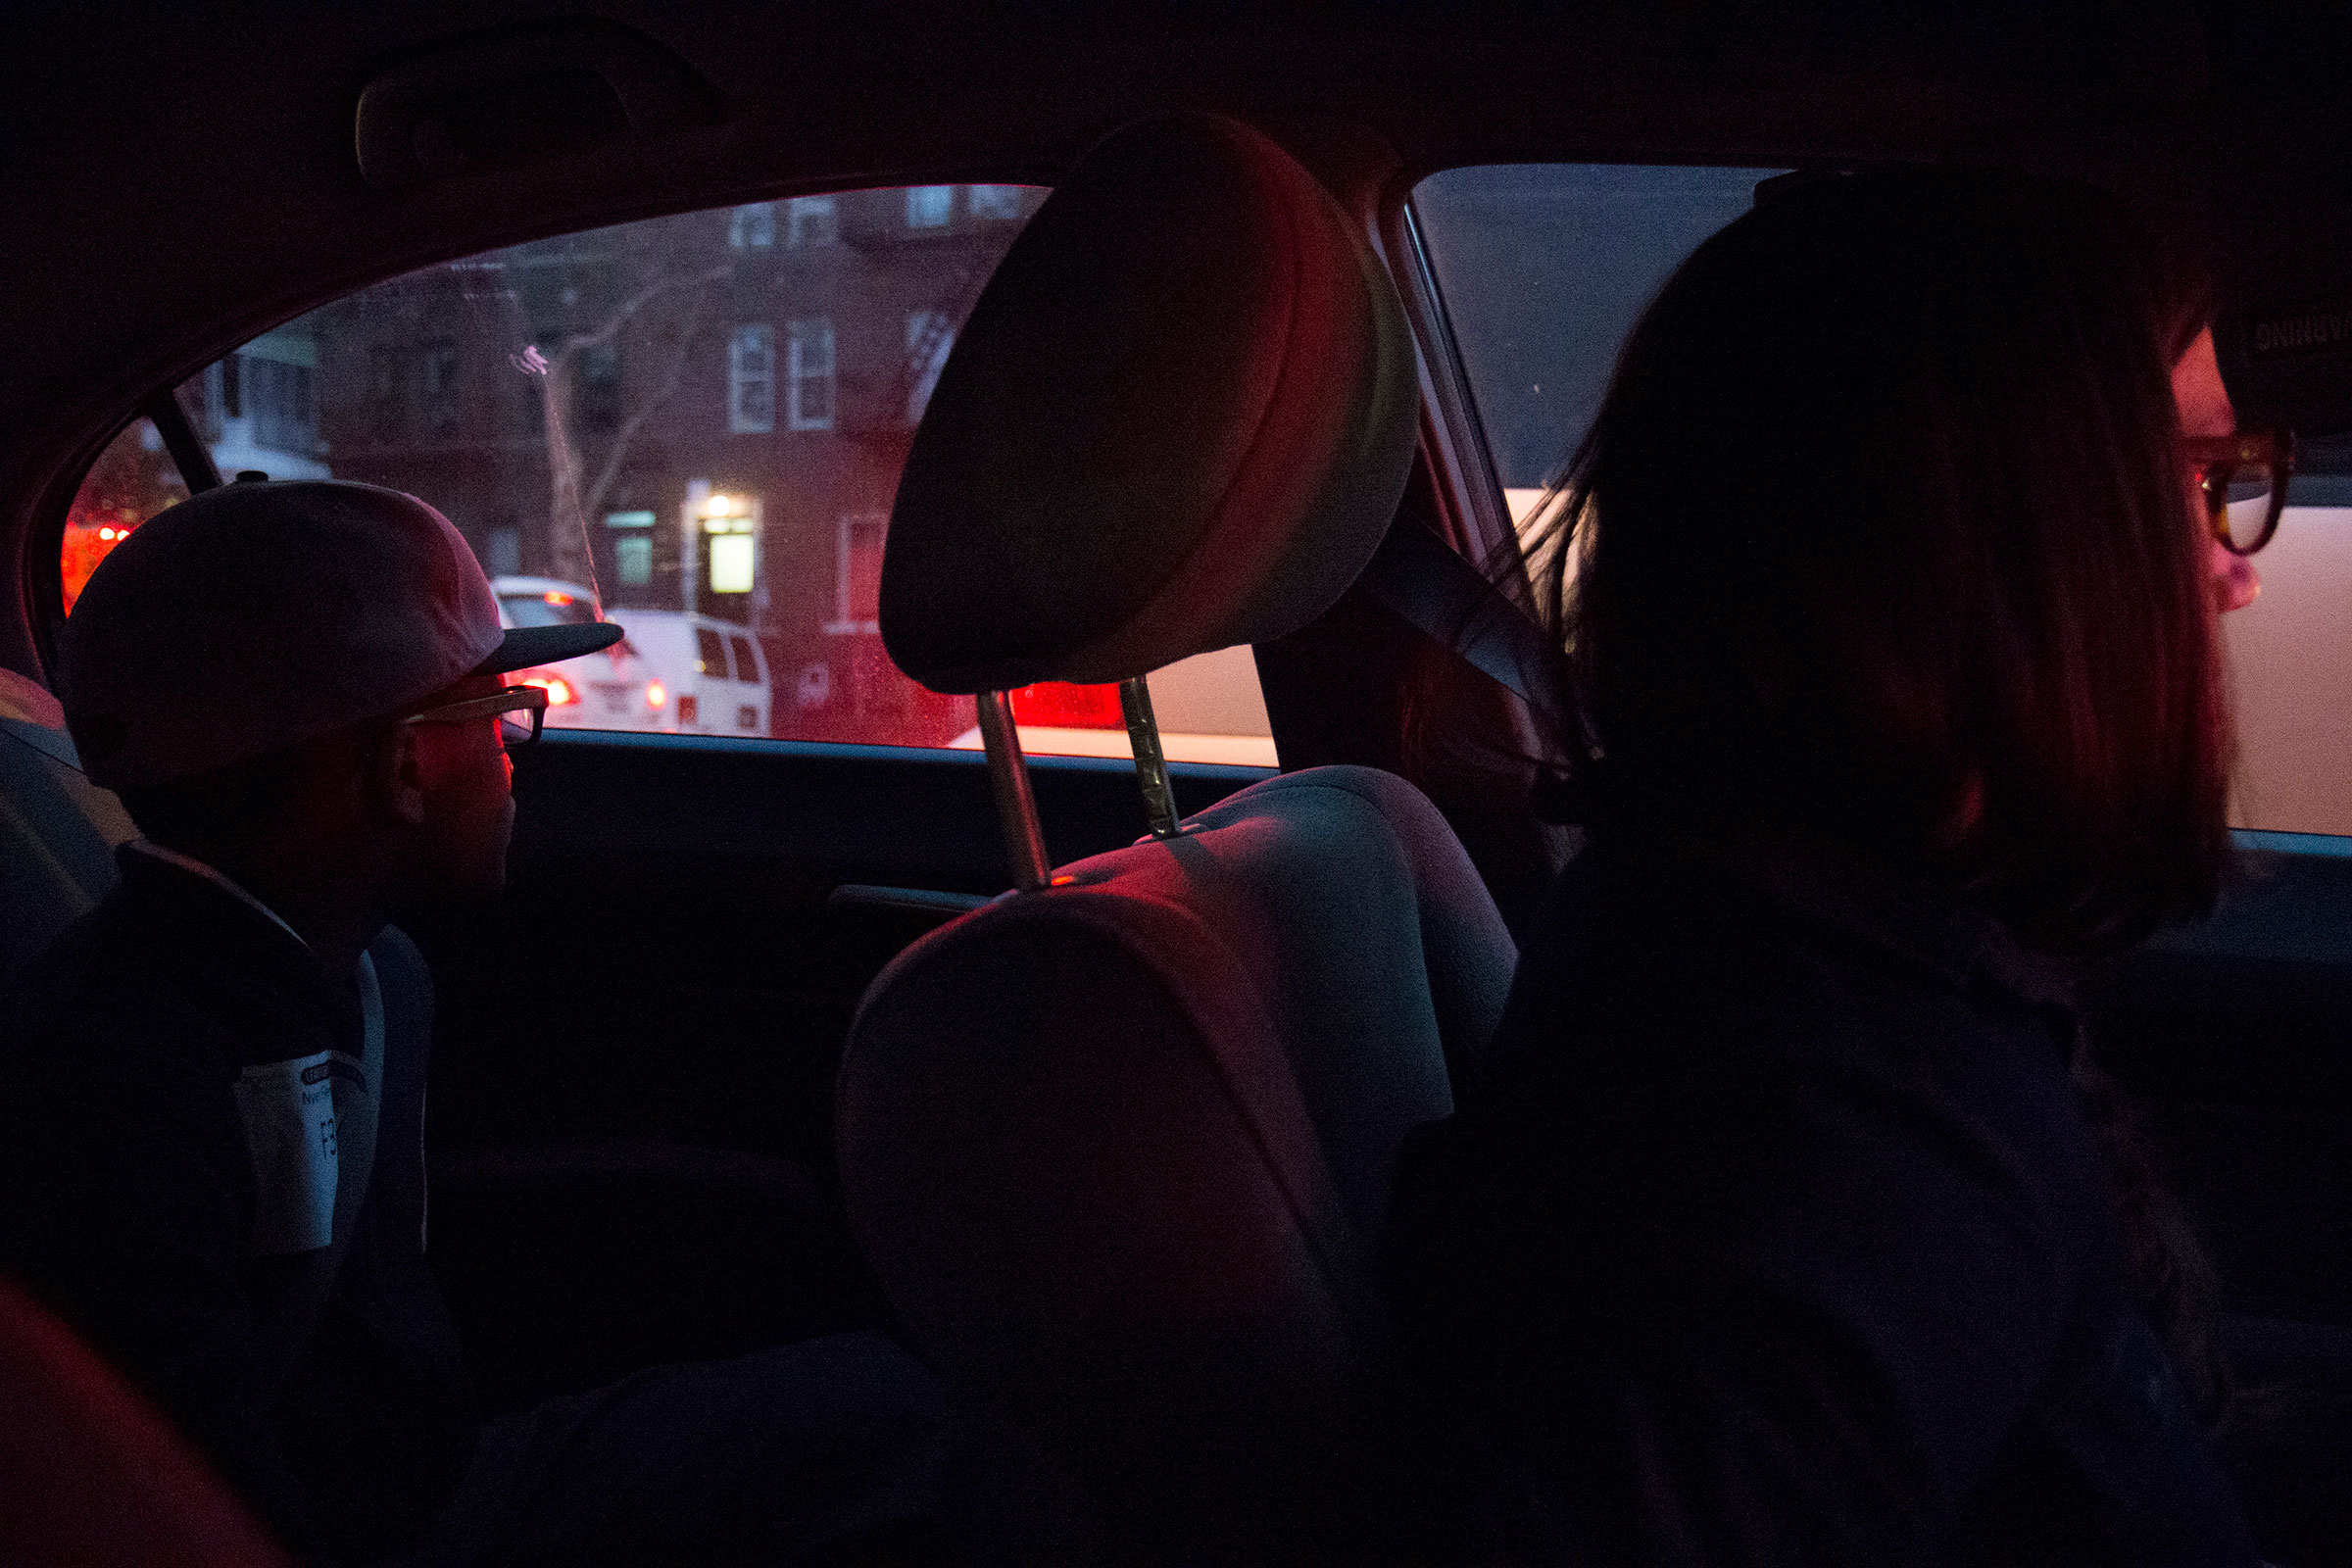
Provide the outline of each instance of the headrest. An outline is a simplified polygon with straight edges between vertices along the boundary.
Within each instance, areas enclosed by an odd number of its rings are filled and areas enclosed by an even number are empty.
[[[1266,137],[1230,119],[1190,113],[1133,123],[1100,143],[1043,204],[985,288],[937,384],[903,474],[887,537],[880,594],[881,635],[899,667],[937,692],[967,693],[1057,680],[1095,684],[1135,676],[1200,652],[1281,636],[1317,616],[1345,591],[1375,551],[1401,494],[1416,440],[1417,388],[1412,345],[1392,284],[1344,212],[1303,168]]]

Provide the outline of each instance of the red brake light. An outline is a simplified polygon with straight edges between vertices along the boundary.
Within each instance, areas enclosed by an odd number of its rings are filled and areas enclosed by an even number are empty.
[[[646,688],[646,698],[649,708],[660,710],[665,704],[667,699],[666,689],[662,682],[657,679],[649,682]]]
[[[577,695],[567,681],[551,671],[535,670],[519,674],[512,684],[533,686],[546,691],[550,708],[577,704]]]
[[[1048,682],[1018,689],[1009,694],[1014,720],[1024,724],[1080,728],[1119,729],[1125,724],[1116,684],[1087,685]]]
[[[565,606],[573,603],[573,596],[565,593],[555,591],[548,591],[543,596],[544,602],[552,606]]]

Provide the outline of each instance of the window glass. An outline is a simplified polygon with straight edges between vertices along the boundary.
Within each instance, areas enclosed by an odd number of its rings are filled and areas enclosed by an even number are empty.
[[[830,195],[793,197],[788,205],[788,244],[794,247],[810,246],[828,243],[838,238],[838,209],[836,198]],[[1025,218],[1031,204],[1026,199],[1030,194],[1026,187],[1009,187],[1021,193],[1024,199],[1019,205],[1016,220]]]
[[[734,668],[734,679],[745,682],[757,682],[762,678],[758,658],[750,641],[742,636],[731,636],[728,641]]]
[[[559,589],[533,589],[509,584],[499,595],[503,620],[511,626],[523,627],[591,623],[598,617],[593,602]]]
[[[627,628],[627,645],[551,672],[549,724],[940,747],[977,737],[971,700],[931,694],[896,671],[881,648],[877,605],[887,515],[914,428],[977,294],[1046,192],[1026,185],[897,187],[803,196],[639,221],[512,246],[386,280],[262,335],[189,380],[179,397],[223,472],[356,479],[416,493],[448,514],[475,551],[513,625],[605,615]],[[68,604],[111,539],[184,493],[152,428],[140,421],[108,449],[75,501],[64,556]],[[1189,673],[1159,710],[1171,757],[1205,760],[1242,746],[1253,760],[1274,760],[1247,649],[1215,665],[1241,694],[1215,694]],[[1114,703],[1110,715],[1023,726],[1032,751],[1124,752]],[[727,637],[736,636],[735,686],[709,694],[700,683],[730,678]]]
[[[1516,519],[1522,520],[1590,424],[1624,338],[1648,299],[1696,244],[1750,206],[1754,185],[1773,170],[1629,166],[1515,165],[1451,170],[1422,181],[1411,198],[1501,486]],[[2306,444],[2277,539],[2254,560],[2265,585],[2257,603],[2221,619],[2235,694],[2239,756],[2231,820],[2241,828],[2352,835],[2352,441]]]
[[[2259,830],[2352,835],[2352,441],[2304,442],[2278,533],[2252,561],[2263,586],[2255,603],[2221,617],[2233,690],[2239,752],[2233,794],[2233,823]]]
[[[707,626],[696,626],[694,630],[696,653],[695,667],[697,672],[717,679],[730,678],[722,638],[716,631]]]
[[[1690,250],[1750,206],[1754,185],[1776,170],[1597,165],[1501,165],[1449,170],[1421,181],[1411,199],[1513,519],[1522,519],[1587,429],[1605,388],[1619,347],[1642,308]]]
[[[758,203],[736,208],[730,223],[729,243],[739,248],[764,248],[773,245],[775,207],[774,203]]]
[[[955,186],[910,186],[906,193],[906,221],[909,228],[927,228],[944,226],[949,222],[954,207]]]
[[[187,498],[187,490],[154,424],[142,416],[127,426],[106,447],[83,480],[70,507],[61,551],[62,606],[69,613],[98,563],[138,525],[164,508]]]

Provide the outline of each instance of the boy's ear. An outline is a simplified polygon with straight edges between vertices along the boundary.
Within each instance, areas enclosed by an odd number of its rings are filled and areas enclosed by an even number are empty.
[[[425,765],[421,755],[422,739],[418,725],[394,724],[384,745],[376,752],[376,761],[370,781],[374,795],[387,810],[411,827],[422,826],[426,812]]]

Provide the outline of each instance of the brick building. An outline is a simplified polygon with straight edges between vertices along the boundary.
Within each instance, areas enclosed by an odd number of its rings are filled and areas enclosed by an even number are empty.
[[[435,503],[461,527],[489,573],[540,575],[597,588],[607,606],[697,611],[750,626],[762,643],[773,682],[771,731],[782,736],[940,744],[971,723],[968,706],[916,689],[886,663],[874,619],[883,528],[915,421],[972,300],[1044,191],[1011,185],[941,185],[844,192],[651,220],[520,245],[397,277],[308,315],[209,369],[202,384],[206,430],[228,469],[256,466],[279,477],[323,473],[410,490]]]

